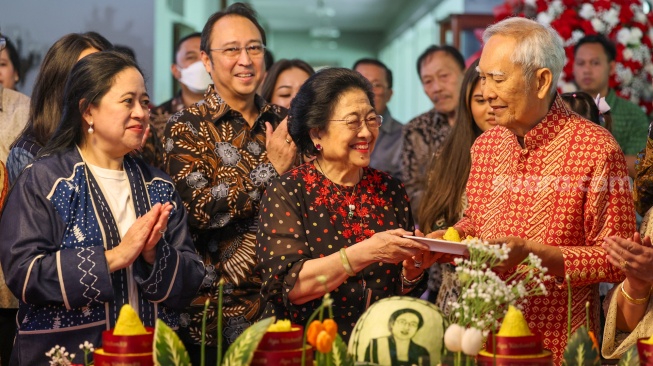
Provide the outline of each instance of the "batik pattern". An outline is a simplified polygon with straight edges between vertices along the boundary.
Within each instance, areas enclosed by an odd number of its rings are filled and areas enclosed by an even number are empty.
[[[592,330],[598,333],[599,303],[598,282],[620,282],[623,278],[622,272],[607,261],[605,251],[600,247],[604,237],[611,235],[629,238],[635,231],[634,209],[624,156],[615,140],[607,131],[569,111],[558,96],[546,117],[525,135],[523,149],[514,134],[502,127],[491,129],[478,138],[472,148],[472,166],[466,190],[469,202],[464,218],[456,226],[467,234],[486,239],[515,236],[560,248],[564,257],[565,274],[570,277],[573,288],[571,311],[572,331],[585,323],[585,302],[590,302]],[[529,298],[523,309],[530,328],[543,334],[544,346],[554,352],[555,363],[559,365],[567,340],[567,292],[563,278],[552,278],[547,284],[548,296]]]
[[[210,299],[206,343],[216,347],[216,341],[218,286],[220,279],[224,280],[225,286],[223,305],[225,341],[229,345],[245,329],[259,318],[262,311],[261,284],[260,275],[253,272],[256,262],[255,249],[258,211],[261,198],[267,184],[278,175],[267,156],[265,141],[265,121],[275,126],[285,117],[285,109],[269,104],[257,95],[256,104],[260,112],[254,124],[250,126],[240,113],[232,109],[215,93],[211,86],[203,100],[171,116],[164,133],[164,153],[165,169],[172,177],[188,212],[189,222],[195,245],[205,263],[208,276],[200,294],[182,316],[185,320],[180,333],[186,341],[200,344],[202,313],[205,301]]]

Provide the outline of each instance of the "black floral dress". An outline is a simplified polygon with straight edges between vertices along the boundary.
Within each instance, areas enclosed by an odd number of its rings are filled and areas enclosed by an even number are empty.
[[[262,294],[267,302],[264,317],[273,316],[290,319],[294,323],[305,324],[312,312],[321,302],[320,298],[301,305],[291,304],[287,295],[294,286],[305,261],[330,255],[366,239],[378,232],[399,228],[412,231],[414,227],[407,195],[402,184],[386,173],[365,167],[361,181],[355,187],[337,186],[318,171],[310,162],[290,171],[273,181],[267,189],[261,203],[259,232],[257,240],[257,253],[263,282]],[[347,341],[358,318],[365,311],[368,297],[371,303],[383,298],[401,294],[401,264],[376,263],[369,266],[355,276],[348,279],[332,292],[334,317],[342,337]],[[408,295],[420,296],[426,288],[425,278]],[[354,215],[350,218],[349,207],[352,203],[355,207]]]

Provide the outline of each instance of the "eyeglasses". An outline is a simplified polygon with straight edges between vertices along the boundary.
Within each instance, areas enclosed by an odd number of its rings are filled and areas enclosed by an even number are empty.
[[[385,89],[388,87],[384,84],[380,83],[372,83],[372,88],[375,89]]]
[[[255,45],[251,45],[243,47],[237,47],[215,48],[209,50],[212,51],[219,51],[226,57],[232,58],[239,57],[244,49],[246,53],[250,56],[258,56],[262,55],[265,49],[265,45],[257,44]]]
[[[397,320],[396,323],[397,324],[404,327],[417,328],[419,324],[418,322],[407,322],[406,320],[400,319],[401,320]]]
[[[370,115],[363,120],[353,117],[346,119],[334,119],[329,121],[334,121],[345,122],[346,126],[351,130],[357,132],[361,130],[364,122],[368,129],[378,129],[382,124],[384,118],[380,115]]]

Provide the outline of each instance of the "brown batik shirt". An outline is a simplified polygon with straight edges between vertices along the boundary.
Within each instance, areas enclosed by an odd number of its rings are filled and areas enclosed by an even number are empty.
[[[425,172],[430,162],[436,151],[438,151],[451,129],[446,116],[439,113],[433,109],[412,119],[403,129],[402,174],[406,190],[411,201],[411,207],[414,218],[419,208],[419,201],[423,191]],[[419,222],[418,218],[414,221]]]
[[[206,343],[216,347],[218,283],[224,279],[223,315],[223,332],[225,345],[231,344],[246,328],[258,319],[264,308],[261,295],[261,277],[253,271],[257,262],[255,249],[260,200],[268,183],[279,175],[267,157],[265,141],[265,122],[270,122],[275,126],[286,116],[286,110],[281,107],[267,103],[257,94],[255,102],[260,112],[253,126],[249,125],[240,113],[230,108],[211,87],[203,100],[171,116],[164,133],[164,167],[174,181],[188,212],[189,224],[195,245],[205,264],[206,274],[205,281],[197,297],[181,316],[179,334],[188,342],[199,344],[201,340],[201,324],[203,307],[206,300],[210,301],[207,323]]]

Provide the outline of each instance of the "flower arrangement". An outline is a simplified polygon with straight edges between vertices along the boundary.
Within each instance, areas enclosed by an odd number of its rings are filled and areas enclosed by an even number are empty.
[[[76,358],[76,354],[68,352],[65,347],[61,347],[57,345],[44,354],[50,359],[49,364],[51,366],[70,366],[75,365],[71,362]],[[93,344],[86,341],[78,346],[84,353],[84,365],[87,366],[94,364],[89,361],[88,357],[90,353],[94,352],[94,348]]]
[[[601,33],[605,35],[615,43],[617,51],[616,60],[616,71],[610,78],[609,85],[622,97],[644,108],[649,116],[653,111],[653,107],[650,102],[653,97],[653,62],[652,58],[653,38],[653,13],[644,14],[642,0],[507,0],[504,4],[495,7],[494,14],[497,21],[515,15],[534,19],[543,24],[551,25],[560,35],[564,43],[567,60],[558,85],[563,92],[570,92],[576,90],[573,81],[574,46],[583,36]]]
[[[449,304],[451,306],[450,323],[444,334],[444,342],[447,350],[457,353],[455,358],[459,361],[462,356],[461,352],[469,356],[476,356],[482,347],[483,341],[490,331],[498,329],[500,319],[504,317],[509,305],[517,305],[523,299],[530,296],[547,295],[544,283],[549,278],[546,274],[548,268],[542,267],[540,258],[532,253],[519,264],[506,280],[502,280],[492,269],[502,261],[508,258],[509,248],[505,245],[489,245],[487,242],[474,238],[461,241],[468,246],[469,258],[456,258],[456,270],[461,287],[461,291],[457,301]]]

